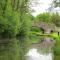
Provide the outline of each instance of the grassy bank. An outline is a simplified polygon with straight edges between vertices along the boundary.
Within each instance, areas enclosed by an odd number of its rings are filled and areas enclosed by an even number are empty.
[[[60,35],[57,39],[56,37],[56,42],[55,46],[53,50],[54,50],[54,60],[60,60]]]

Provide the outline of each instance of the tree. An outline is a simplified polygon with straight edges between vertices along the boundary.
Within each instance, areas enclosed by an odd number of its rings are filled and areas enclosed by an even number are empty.
[[[28,39],[25,38],[27,37],[28,38],[31,25],[31,23],[30,14],[28,13],[27,2],[29,0],[1,0],[0,3],[0,34],[2,37],[11,38],[15,37],[19,34],[21,35],[18,37],[22,37],[21,36],[25,39],[23,41],[23,39],[17,42],[17,40],[15,39],[13,40],[12,38],[11,42],[10,39],[6,40],[10,42],[8,42],[7,43],[6,49],[7,47],[9,48],[7,49],[6,50],[6,55],[5,53],[4,50],[5,52],[5,50],[1,48],[2,50],[1,50],[2,52],[3,50],[2,54],[2,59],[0,56],[0,59],[5,60],[3,59],[8,60],[23,60],[23,57],[22,59],[21,54],[24,58],[25,52],[26,51],[25,48],[27,43],[26,43]],[[21,42],[21,45],[20,47],[19,42]],[[20,48],[22,47],[22,51]],[[3,46],[4,48],[6,47],[4,46]],[[4,51],[4,54],[3,56],[3,53]],[[21,57],[20,58],[20,59],[17,58]],[[23,45],[23,48],[22,46]]]
[[[17,4],[19,3],[17,1],[19,1],[19,0],[2,0],[2,1],[0,1],[0,5],[1,7],[0,8],[1,8],[1,11],[0,11],[1,13],[0,13],[0,26],[1,28],[0,28],[0,31],[1,31],[0,35],[5,36],[5,37],[13,37],[16,36],[19,33],[20,27],[21,26],[21,23],[20,23],[20,11],[18,11],[18,9],[17,9]],[[4,21],[6,21],[5,24]],[[2,28],[4,29],[2,30]],[[14,1],[14,2],[13,1]],[[4,4],[3,4],[4,3]],[[14,5],[14,6],[13,5]],[[7,23],[6,23],[7,22]],[[4,27],[4,28],[3,27]]]
[[[51,14],[49,13],[41,13],[43,14],[39,14],[36,18],[37,21],[48,22],[52,21],[50,20],[51,16]]]
[[[21,25],[21,29],[19,35],[23,37],[28,37],[31,25],[31,16],[28,10],[28,8],[27,4],[28,0],[21,0],[23,1],[19,1],[21,2],[20,7],[20,15]]]
[[[60,16],[57,12],[56,14],[53,13],[51,17],[51,21],[57,26],[60,27]]]
[[[54,7],[60,7],[60,0],[53,0],[52,4],[53,4]]]

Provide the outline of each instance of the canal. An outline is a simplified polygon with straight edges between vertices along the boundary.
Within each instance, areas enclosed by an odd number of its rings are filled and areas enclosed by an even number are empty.
[[[29,50],[25,56],[26,56],[26,60],[53,60],[54,58],[53,49],[52,49],[54,46],[54,42],[55,44],[54,40],[53,40],[50,38],[45,38],[42,42],[38,43],[32,43]]]

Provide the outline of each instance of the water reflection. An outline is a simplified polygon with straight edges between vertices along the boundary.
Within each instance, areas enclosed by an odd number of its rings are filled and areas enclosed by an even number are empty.
[[[27,54],[27,60],[53,60],[53,54],[51,52],[47,54],[43,54],[38,52],[38,49],[33,48],[29,50]]]

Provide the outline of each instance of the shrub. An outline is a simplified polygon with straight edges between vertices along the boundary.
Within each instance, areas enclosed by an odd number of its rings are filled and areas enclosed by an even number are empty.
[[[22,21],[21,29],[20,27],[21,30],[19,34],[20,36],[24,37],[28,37],[29,35],[29,34],[31,27],[31,22],[30,15],[25,13],[22,15],[21,23]]]
[[[8,25],[8,20],[2,16],[0,16],[0,35],[7,29]]]
[[[19,33],[20,29],[20,17],[19,13],[15,12],[10,16],[8,15],[7,17],[6,15],[4,19],[4,17],[0,18],[0,25],[1,23],[0,28],[1,26],[0,31],[0,36],[2,33],[2,36],[7,37],[13,37],[17,35]]]
[[[60,55],[60,36],[56,37],[56,42],[55,46],[53,50],[55,55]]]
[[[0,35],[4,37],[14,37],[19,33],[20,27],[20,23],[21,25],[20,20],[20,11],[19,13],[16,9],[16,12],[13,8],[15,7],[11,7],[13,6],[11,5],[15,3],[9,0],[3,0],[1,1],[0,2],[2,3],[0,3],[2,6],[0,8],[2,9],[2,13],[0,15],[0,28],[1,26],[0,31]],[[16,3],[17,3],[17,2],[16,1]],[[4,3],[4,4],[3,5],[3,3]]]

